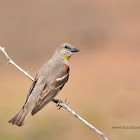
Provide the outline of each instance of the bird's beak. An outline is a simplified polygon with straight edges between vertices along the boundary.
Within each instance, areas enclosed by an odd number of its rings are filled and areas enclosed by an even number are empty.
[[[78,52],[81,51],[76,48],[72,48],[71,51],[72,52]]]

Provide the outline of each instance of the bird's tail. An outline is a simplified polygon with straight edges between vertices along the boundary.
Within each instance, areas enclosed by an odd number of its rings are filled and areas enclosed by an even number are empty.
[[[26,118],[27,118],[30,111],[31,110],[25,110],[23,107],[18,114],[14,116],[10,121],[9,119],[9,123],[12,123],[13,125],[22,126],[23,125]]]

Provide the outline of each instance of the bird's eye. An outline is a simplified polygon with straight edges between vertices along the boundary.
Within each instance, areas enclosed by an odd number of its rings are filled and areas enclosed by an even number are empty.
[[[67,46],[65,46],[66,49],[71,49]]]

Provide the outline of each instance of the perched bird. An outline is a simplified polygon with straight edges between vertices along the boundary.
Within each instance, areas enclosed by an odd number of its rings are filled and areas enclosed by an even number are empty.
[[[70,67],[69,66],[69,59],[75,52],[79,52],[79,50],[75,48],[71,45],[67,43],[63,43],[62,45],[57,48],[53,55],[51,59],[41,67],[33,82],[31,86],[25,103],[23,107],[17,115],[10,120],[9,119],[9,123],[12,123],[13,125],[22,126],[30,111],[31,111],[31,114],[34,115],[52,100],[60,91],[68,80],[69,76]]]

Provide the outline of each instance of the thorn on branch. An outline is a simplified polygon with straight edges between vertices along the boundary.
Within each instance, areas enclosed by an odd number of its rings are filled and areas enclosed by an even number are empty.
[[[3,53],[5,51],[5,47],[1,47],[0,45],[0,49]]]
[[[67,97],[65,100],[65,104],[68,105],[71,103],[69,101],[67,104]]]
[[[66,97],[65,102],[66,104],[67,99]]]
[[[6,63],[8,64],[12,64],[11,60],[10,60]]]

